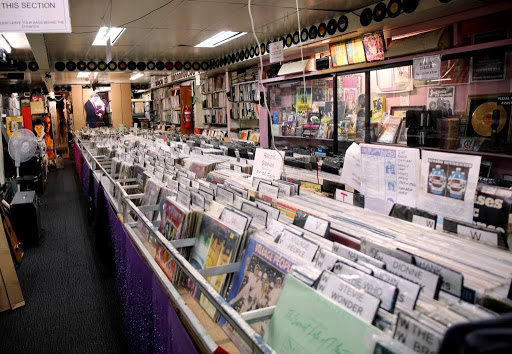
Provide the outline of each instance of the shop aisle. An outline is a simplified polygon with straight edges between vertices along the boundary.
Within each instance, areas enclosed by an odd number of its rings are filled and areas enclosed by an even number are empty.
[[[94,235],[87,221],[87,203],[83,195],[71,160],[66,160],[64,169],[51,171],[48,178],[47,189],[42,199],[41,214],[41,222],[46,234],[44,241],[39,247],[27,250],[22,266],[18,270],[18,275],[27,306],[16,310],[0,313],[0,353],[116,353],[128,352],[124,331],[121,306],[115,279],[115,269],[113,260],[108,257],[99,257],[97,247],[94,243]]]

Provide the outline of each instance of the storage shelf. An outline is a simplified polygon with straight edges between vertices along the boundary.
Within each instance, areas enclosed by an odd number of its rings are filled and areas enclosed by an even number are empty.
[[[249,84],[253,83],[257,83],[259,81],[257,80],[251,80],[253,81],[249,81],[237,83],[233,83],[232,86],[239,85]]]

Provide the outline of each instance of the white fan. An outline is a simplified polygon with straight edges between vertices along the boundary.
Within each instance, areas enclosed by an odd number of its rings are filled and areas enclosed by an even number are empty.
[[[27,129],[21,129],[14,132],[9,140],[8,146],[8,150],[11,157],[15,162],[16,169],[17,173],[17,177],[19,178],[19,170],[20,164],[29,160],[35,153],[37,146],[37,139],[33,133],[33,132]]]

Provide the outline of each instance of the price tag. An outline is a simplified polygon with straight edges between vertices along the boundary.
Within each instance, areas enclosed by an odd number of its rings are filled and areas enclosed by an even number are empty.
[[[466,237],[470,238],[475,241],[495,246],[499,246],[499,234],[496,232],[481,230],[477,228],[474,228],[459,224],[457,226],[457,234]]]
[[[399,303],[404,307],[410,310],[414,310],[417,299],[418,299],[421,288],[419,285],[379,268],[367,263],[360,263],[361,261],[359,259],[358,263],[363,265],[368,268],[370,268],[373,273],[373,277],[380,279],[397,287],[399,290],[397,301]]]
[[[177,194],[177,202],[188,208],[191,202],[191,197],[186,195],[186,194],[181,191],[180,190]]]
[[[278,186],[274,186],[267,183],[266,183],[263,182],[259,183],[257,191],[263,194],[272,197],[270,198],[276,199],[278,198],[279,188]]]
[[[386,270],[394,274],[420,285],[424,294],[430,298],[437,299],[440,286],[440,277],[433,273],[426,271],[421,268],[411,264],[406,263],[400,260],[386,254],[378,252],[376,258],[383,261],[386,265]]]
[[[355,262],[359,259],[363,261],[374,265],[380,268],[384,268],[384,263],[376,259],[365,254],[352,249],[341,244],[335,242],[333,245],[333,252],[341,256],[349,259]]]
[[[393,339],[411,349],[417,353],[438,353],[440,348],[443,337],[441,334],[429,327],[413,318],[402,313],[399,313],[395,330],[393,337]]]
[[[429,228],[434,229],[436,228],[436,221],[433,219],[432,219],[417,215],[413,215],[412,218],[412,223],[413,223],[424,226]]]
[[[278,243],[283,247],[293,253],[297,255],[301,258],[309,262],[311,262],[315,256],[318,250],[319,246],[316,244],[294,234],[290,232],[284,232],[280,235]]]
[[[353,268],[339,262],[334,265],[333,273],[337,274],[340,278],[360,289],[362,289],[381,300],[380,307],[390,312],[394,310],[396,299],[398,294],[397,287],[365,273]]]
[[[265,228],[267,223],[267,218],[268,216],[266,211],[260,209],[253,205],[246,202],[243,202],[241,210],[244,212],[253,217],[253,219],[254,223],[261,227]]]
[[[353,199],[354,193],[339,189],[336,189],[335,192],[334,196],[335,196],[334,200],[340,201],[347,204],[353,205]]]
[[[332,300],[341,307],[355,314],[368,323],[372,324],[380,304],[380,299],[377,298],[365,292],[346,282],[334,274],[327,271],[324,271],[321,276],[318,291]]]

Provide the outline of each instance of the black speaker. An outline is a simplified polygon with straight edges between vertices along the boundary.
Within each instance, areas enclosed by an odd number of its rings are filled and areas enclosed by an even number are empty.
[[[40,212],[36,194],[34,191],[25,191],[23,192],[17,192],[14,197],[11,204],[11,218],[13,222],[13,226],[17,236],[22,244],[23,247],[29,247],[38,245],[41,239],[41,227]]]

